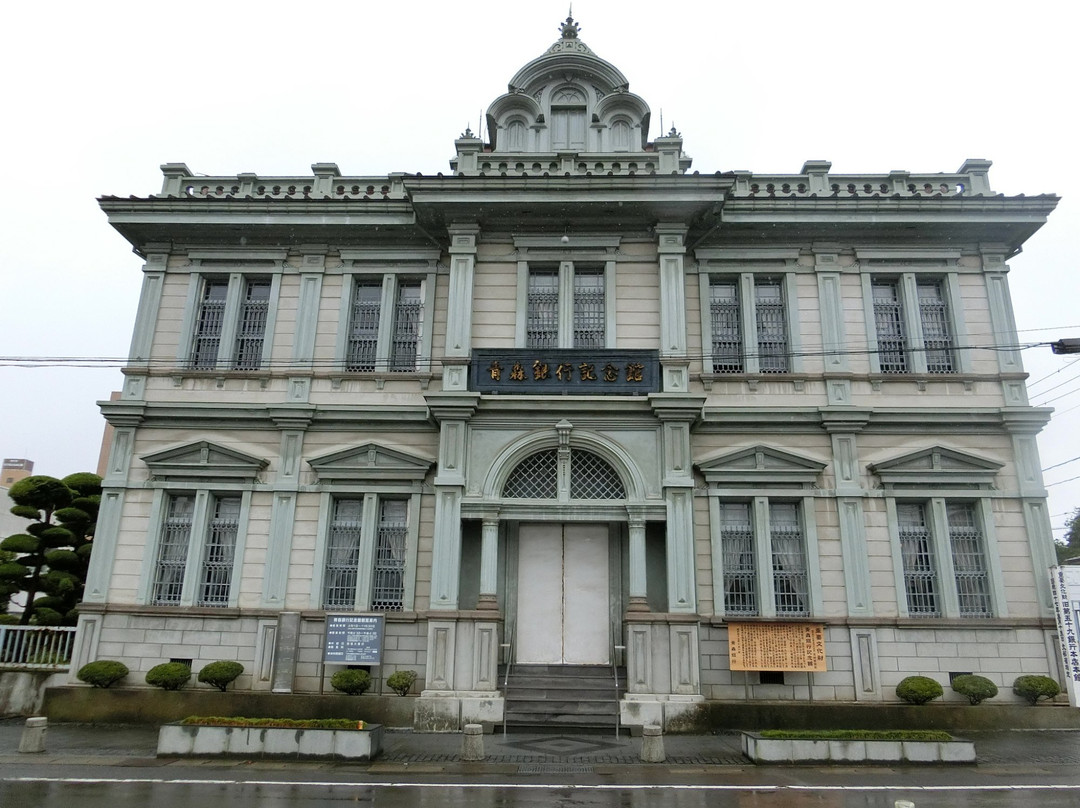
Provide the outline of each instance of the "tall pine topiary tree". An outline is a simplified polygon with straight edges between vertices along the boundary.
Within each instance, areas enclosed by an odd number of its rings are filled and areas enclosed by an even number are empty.
[[[20,592],[26,593],[26,607],[20,620],[21,625],[74,625],[77,620],[76,607],[82,596],[100,501],[101,477],[91,473],[77,473],[61,479],[41,475],[28,477],[13,484],[7,494],[15,504],[11,509],[12,514],[31,520],[23,533],[12,535],[0,541],[0,549],[14,554],[14,558],[0,564],[0,589],[10,596]]]

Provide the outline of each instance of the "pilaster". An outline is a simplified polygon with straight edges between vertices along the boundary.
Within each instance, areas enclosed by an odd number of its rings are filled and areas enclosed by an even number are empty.
[[[468,382],[467,360],[471,350],[473,306],[473,287],[479,227],[476,223],[454,223],[449,226],[450,240],[450,265],[445,356],[451,361],[443,366],[443,391],[466,391]]]
[[[689,360],[687,356],[687,337],[684,263],[686,226],[680,223],[659,223],[656,227],[658,256],[660,272],[661,320],[661,341],[660,352],[663,371],[663,389],[670,393],[684,393],[688,390],[689,378]]]

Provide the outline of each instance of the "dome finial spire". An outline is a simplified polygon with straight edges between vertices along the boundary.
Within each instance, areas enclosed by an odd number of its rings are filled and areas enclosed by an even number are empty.
[[[572,13],[572,2],[569,7],[568,18],[560,25],[561,35],[563,39],[577,39],[581,27],[573,20]]]

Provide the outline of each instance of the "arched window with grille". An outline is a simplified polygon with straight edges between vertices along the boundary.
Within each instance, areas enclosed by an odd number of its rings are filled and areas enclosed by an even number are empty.
[[[569,484],[560,490],[569,490],[569,498],[575,500],[620,500],[626,498],[626,491],[618,472],[605,460],[595,453],[584,449],[573,449],[569,451],[568,462],[562,463],[558,449],[549,449],[532,454],[519,463],[509,475],[503,488],[502,496],[506,498],[523,499],[556,499],[559,495],[559,473],[568,475]]]

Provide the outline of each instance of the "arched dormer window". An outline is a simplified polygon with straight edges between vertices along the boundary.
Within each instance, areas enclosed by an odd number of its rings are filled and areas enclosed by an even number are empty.
[[[525,123],[520,120],[511,120],[506,127],[505,151],[516,152],[522,152],[527,151],[527,129]]]
[[[586,143],[587,120],[586,97],[580,90],[571,86],[554,91],[551,103],[551,144],[553,150],[584,150]]]
[[[611,125],[610,129],[611,151],[631,151],[631,128],[629,123],[624,120],[616,120]]]

